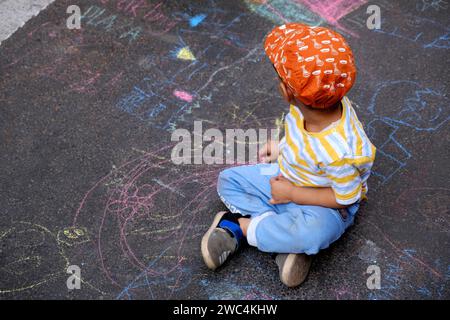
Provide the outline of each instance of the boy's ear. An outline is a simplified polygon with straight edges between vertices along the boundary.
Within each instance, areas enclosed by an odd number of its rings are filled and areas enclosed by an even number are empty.
[[[295,104],[295,98],[291,90],[281,81],[280,80],[279,88],[282,95],[289,103],[294,104]]]

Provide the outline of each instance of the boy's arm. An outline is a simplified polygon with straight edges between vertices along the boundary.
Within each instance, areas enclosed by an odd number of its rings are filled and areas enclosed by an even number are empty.
[[[314,187],[299,187],[294,185],[287,179],[282,176],[272,178],[270,181],[272,190],[272,199],[270,199],[270,204],[276,204],[292,202],[304,205],[314,205],[338,209],[347,207],[349,205],[344,205],[337,203],[333,189],[330,187],[312,188]]]
[[[293,202],[298,204],[309,205],[316,205],[331,208],[345,208],[349,205],[342,205],[336,202],[336,198],[334,192],[331,187],[314,188],[310,187],[300,187],[294,186],[291,197]]]

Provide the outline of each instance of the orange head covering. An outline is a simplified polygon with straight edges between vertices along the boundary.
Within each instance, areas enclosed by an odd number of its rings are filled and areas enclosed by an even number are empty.
[[[345,40],[339,33],[324,27],[313,27],[296,23],[290,23],[274,28],[265,40],[265,51],[285,85],[289,87],[297,99],[306,105],[316,108],[327,108],[340,101],[353,85],[356,75],[356,69],[352,52]]]

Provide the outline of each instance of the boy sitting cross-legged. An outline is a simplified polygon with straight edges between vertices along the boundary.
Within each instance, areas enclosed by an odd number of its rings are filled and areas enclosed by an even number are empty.
[[[265,43],[265,50],[279,77],[281,94],[290,105],[290,110],[285,120],[285,136],[280,143],[270,142],[261,150],[260,156],[264,163],[230,168],[221,172],[218,179],[218,194],[229,210],[217,214],[211,226],[202,239],[201,250],[206,265],[211,269],[217,269],[236,251],[246,238],[247,242],[262,251],[278,253],[276,258],[282,282],[290,287],[301,285],[308,273],[312,256],[338,239],[353,222],[361,201],[368,191],[367,182],[375,156],[376,149],[368,139],[346,94],[355,82],[356,70],[351,50],[342,35],[323,27],[310,27],[302,24],[290,23],[274,29],[268,36]]]

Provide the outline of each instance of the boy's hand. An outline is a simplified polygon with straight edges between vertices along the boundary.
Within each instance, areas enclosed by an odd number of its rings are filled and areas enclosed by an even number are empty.
[[[272,200],[271,198],[269,202],[272,204],[279,204],[288,203],[292,201],[292,192],[295,187],[290,181],[280,174],[279,176],[270,178]]]
[[[278,143],[274,141],[268,141],[268,142],[259,152],[259,158],[261,162],[266,163],[271,163],[277,160],[279,154],[279,150]]]

